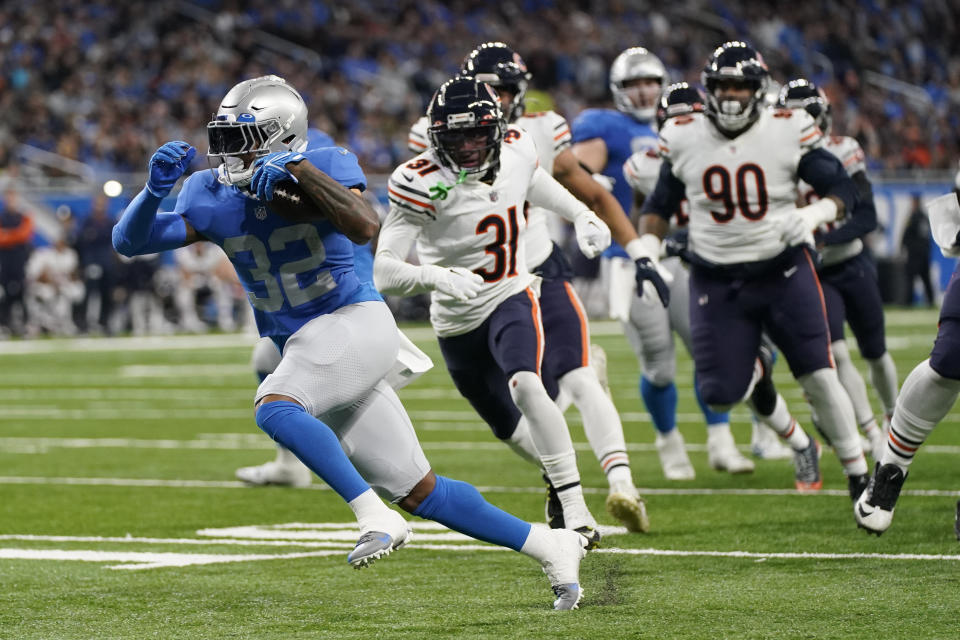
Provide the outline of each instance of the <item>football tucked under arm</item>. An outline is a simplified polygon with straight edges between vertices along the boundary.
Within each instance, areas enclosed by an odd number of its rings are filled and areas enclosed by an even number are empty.
[[[372,207],[363,197],[359,189],[346,187],[315,167],[308,159],[294,164],[288,164],[287,168],[297,181],[289,180],[278,181],[274,187],[274,194],[270,204],[284,218],[288,215],[305,216],[302,221],[328,220],[354,243],[365,244],[376,236],[380,228],[379,217]],[[286,192],[287,196],[277,196],[280,191]],[[287,203],[274,207],[277,201]]]
[[[275,184],[272,198],[268,203],[268,207],[285,219],[294,222],[314,222],[328,219],[327,211],[311,199],[301,187],[291,179],[286,179]]]

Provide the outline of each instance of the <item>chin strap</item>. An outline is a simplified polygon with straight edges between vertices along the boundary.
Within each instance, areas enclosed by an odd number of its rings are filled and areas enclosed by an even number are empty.
[[[466,170],[461,169],[459,173],[457,181],[452,185],[447,185],[443,182],[439,182],[435,185],[430,187],[430,200],[444,200],[447,198],[448,192],[465,181],[468,174]]]

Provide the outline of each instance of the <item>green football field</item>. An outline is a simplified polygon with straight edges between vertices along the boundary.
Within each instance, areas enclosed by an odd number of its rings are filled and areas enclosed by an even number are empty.
[[[568,412],[589,505],[607,531],[602,548],[586,556],[580,574],[586,595],[578,612],[553,612],[550,586],[535,560],[471,540],[414,518],[414,540],[408,547],[363,571],[353,571],[344,560],[357,536],[350,510],[318,481],[309,489],[249,488],[234,480],[234,469],[272,459],[274,449],[252,420],[251,400],[256,384],[249,365],[251,336],[225,335],[0,343],[0,639],[441,638],[956,638],[960,633],[960,544],[954,535],[954,517],[960,492],[960,420],[955,412],[936,429],[913,465],[891,529],[878,539],[855,528],[844,476],[832,451],[823,452],[824,490],[812,496],[794,493],[791,461],[759,461],[753,475],[729,476],[707,467],[704,428],[691,391],[692,369],[685,352],[678,363],[679,419],[698,477],[692,482],[664,481],[653,446],[654,434],[637,393],[637,362],[614,324],[598,322],[593,339],[607,350],[612,391],[623,419],[636,482],[647,499],[653,529],[647,534],[626,534],[603,510],[606,485],[574,411]],[[431,335],[424,327],[405,327],[438,366],[400,393],[436,472],[476,484],[490,501],[530,521],[543,521],[543,489],[538,473],[497,442],[453,388]],[[935,312],[889,311],[888,340],[902,380],[928,353],[937,327]],[[775,379],[802,424],[809,426],[809,412],[782,362]],[[751,438],[747,414],[740,408],[732,414],[736,439],[746,452]]]

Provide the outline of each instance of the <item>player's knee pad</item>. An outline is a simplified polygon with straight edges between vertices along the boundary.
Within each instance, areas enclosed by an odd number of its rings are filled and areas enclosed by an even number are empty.
[[[522,413],[530,401],[542,395],[549,400],[545,389],[541,380],[536,373],[529,371],[520,371],[515,373],[509,378],[508,385],[511,396]]]
[[[565,395],[569,396],[573,403],[578,406],[592,393],[598,392],[602,394],[603,390],[600,384],[595,371],[590,367],[582,367],[570,371],[564,374],[559,381],[560,388]]]
[[[644,361],[643,374],[654,386],[661,387],[669,385],[674,381],[676,372],[675,358],[661,358],[650,358]]]
[[[718,413],[723,413],[728,412],[742,399],[745,394],[745,389],[733,389],[732,385],[724,384],[717,380],[704,379],[698,378],[698,388],[702,401],[708,406],[711,411]]]
[[[261,382],[265,377],[273,372],[279,364],[281,360],[281,354],[275,343],[270,338],[261,338],[255,343],[252,353],[251,360],[251,364],[254,370]]]
[[[295,414],[306,413],[306,409],[297,403],[288,401],[273,401],[262,403],[257,407],[255,415],[257,424],[267,435],[276,440],[276,436],[277,432],[286,419]]]

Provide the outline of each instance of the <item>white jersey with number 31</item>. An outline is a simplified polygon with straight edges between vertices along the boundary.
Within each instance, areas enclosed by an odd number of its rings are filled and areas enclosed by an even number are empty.
[[[786,249],[779,221],[796,207],[797,191],[797,169],[801,157],[810,150],[822,146],[823,136],[810,115],[802,109],[762,110],[756,123],[734,139],[726,138],[705,115],[698,113],[668,119],[660,133],[660,153],[671,164],[673,175],[683,182],[690,209],[689,248],[701,258],[717,264],[730,264],[761,261],[775,257]]]
[[[440,163],[433,149],[429,149],[395,170],[388,181],[389,212],[380,236],[389,236],[395,224],[417,228],[416,248],[421,264],[463,267],[481,275],[484,283],[477,297],[463,302],[434,290],[431,295],[431,322],[438,336],[458,335],[476,329],[500,303],[539,280],[527,269],[524,235],[526,230],[524,207],[532,176],[538,165],[536,149],[531,136],[518,128],[509,127],[501,147],[500,166],[493,184],[487,184],[474,177],[456,186],[457,174]]]
[[[517,119],[513,126],[527,132],[534,142],[541,167],[548,173],[553,174],[553,166],[556,156],[569,147],[572,139],[569,125],[564,117],[553,111],[545,111],[527,114]],[[541,265],[550,255],[553,249],[553,245],[546,216],[555,214],[540,207],[530,206],[526,212],[527,226],[525,236],[527,267],[532,270]],[[429,147],[426,117],[421,117],[411,128],[408,138],[408,149],[420,154]]]

